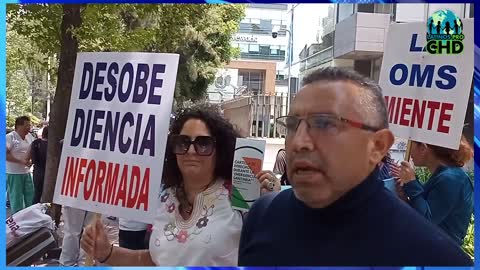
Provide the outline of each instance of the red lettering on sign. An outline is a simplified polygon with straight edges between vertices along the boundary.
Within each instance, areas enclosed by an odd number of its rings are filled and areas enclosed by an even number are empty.
[[[64,173],[62,187],[62,195],[74,198],[78,197],[78,190],[83,188],[83,194],[82,198],[86,201],[96,201],[101,203],[129,208],[143,209],[144,211],[148,211],[149,199],[150,168],[146,168],[143,172],[141,167],[135,166],[124,165],[120,176],[119,174],[120,164],[116,163],[107,163],[103,161],[90,160],[81,158],[67,157],[66,167]]]
[[[398,98],[396,104],[395,119],[394,123],[397,124],[398,122],[400,107],[402,99],[403,98]]]
[[[104,203],[109,204],[113,204],[114,198],[115,200],[116,189],[120,164],[115,164],[109,163],[107,172],[106,177],[106,181],[104,195]],[[112,173],[113,166],[115,166],[114,170]]]
[[[64,195],[73,197],[75,192],[76,181],[78,173],[80,160],[78,159],[75,160],[74,164],[73,159],[72,157],[69,165],[67,181]],[[69,195],[66,194],[69,193]]]
[[[148,209],[148,202],[149,188],[150,168],[147,168],[145,172],[144,178],[140,189],[140,193],[138,197],[136,208],[136,209],[140,209],[140,207],[143,203],[144,207],[144,211],[147,211]]]
[[[428,125],[428,130],[432,130],[433,123],[435,112],[440,106],[440,102],[437,102],[429,101],[427,106],[430,110],[430,115]]]
[[[89,160],[81,158],[78,170],[77,179],[75,187],[75,193],[74,197],[76,198],[78,196],[79,186],[80,182],[83,182],[84,181],[85,173],[84,175],[83,170],[86,166],[88,161]]]
[[[90,160],[89,164],[88,165],[85,178],[84,189],[84,198],[85,200],[89,200],[91,195],[93,191],[94,186],[96,177],[95,178],[96,170],[96,165],[95,160]],[[88,180],[91,179],[90,181]]]
[[[416,126],[421,129],[423,127],[423,123],[425,112],[426,101],[422,101],[422,106],[420,107],[419,103],[420,101],[419,100],[415,100],[414,103],[412,115],[412,119],[410,125],[412,127],[414,127],[416,121],[417,125]]]
[[[102,186],[104,182],[105,176],[106,167],[106,163],[103,161],[99,161],[97,175],[95,182],[95,184],[93,196],[93,201],[103,202],[102,197]]]
[[[127,197],[127,208],[131,208],[135,207],[136,201],[138,197],[138,195],[140,184],[140,168],[136,166],[132,166],[132,172],[130,180],[129,193]]]
[[[446,111],[453,111],[454,105],[455,104],[449,103],[443,103],[441,107],[440,115],[439,118],[439,122],[437,131],[440,132],[449,134],[449,127],[444,125],[444,121],[450,121],[451,119],[451,114],[447,114]]]
[[[125,207],[126,203],[127,189],[127,182],[128,170],[128,166],[126,165],[124,165],[120,182],[117,192],[116,199],[114,205],[119,205],[119,200],[122,200],[122,207]]]
[[[398,125],[408,127],[413,127],[445,133],[449,133],[450,129],[451,128],[444,123],[451,121],[452,112],[455,104],[449,103],[442,103],[435,101],[420,100],[408,98],[393,97],[385,96],[386,105],[388,110],[389,122],[396,125],[398,117],[399,119]],[[438,111],[439,115],[437,121],[435,118]],[[413,103],[413,109],[411,108]],[[424,123],[428,123],[425,126]],[[400,113],[397,114],[398,110]]]
[[[410,116],[411,112],[411,109],[406,107],[412,105],[413,101],[413,99],[408,98],[404,98],[402,108],[400,120],[399,124],[404,126],[408,126],[409,124],[409,120],[405,119],[405,116]]]

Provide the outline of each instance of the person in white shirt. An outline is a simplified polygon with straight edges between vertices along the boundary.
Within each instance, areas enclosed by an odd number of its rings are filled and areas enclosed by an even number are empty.
[[[32,142],[34,141],[34,137],[30,134],[31,126],[30,118],[26,116],[22,116],[15,119],[15,130],[6,135],[6,157],[7,189],[9,196],[12,215],[13,214],[33,204],[34,190],[32,176],[30,172],[31,162],[28,158],[28,151]]]
[[[82,248],[100,263],[115,266],[237,266],[238,250],[243,219],[242,213],[232,209],[230,198],[233,160],[236,139],[239,135],[232,125],[220,115],[216,109],[207,106],[188,109],[179,115],[172,125],[167,146],[164,179],[165,188],[161,195],[148,250],[130,250],[114,246],[108,242],[103,225],[99,222],[85,230],[82,240]],[[268,180],[261,184],[261,188],[266,188]]]

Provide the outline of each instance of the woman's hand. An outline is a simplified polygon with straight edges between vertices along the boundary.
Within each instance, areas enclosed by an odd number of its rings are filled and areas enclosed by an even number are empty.
[[[103,225],[100,219],[101,218],[97,218],[96,223],[91,225],[87,226],[84,231],[81,240],[81,246],[84,251],[89,255],[103,262],[109,255],[111,251],[111,245],[109,241]]]
[[[270,192],[277,192],[281,190],[281,184],[280,179],[277,178],[272,171],[262,171],[256,175],[257,178],[261,184],[261,195],[263,195]]]
[[[416,179],[415,172],[413,166],[413,165],[406,161],[402,161],[401,163],[399,175],[398,176],[401,186],[415,180]]]
[[[409,199],[404,190],[403,189],[403,184],[401,184],[400,180],[397,180],[396,183],[396,191],[400,199],[408,203],[409,203]]]

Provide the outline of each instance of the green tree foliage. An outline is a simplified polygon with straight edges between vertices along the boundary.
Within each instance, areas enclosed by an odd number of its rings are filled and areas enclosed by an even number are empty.
[[[27,115],[27,113],[32,113],[32,109],[35,109],[35,103],[32,103],[32,90],[37,91],[33,94],[40,94],[42,89],[38,87],[38,83],[43,79],[36,76],[40,70],[35,54],[34,48],[28,44],[28,40],[24,37],[11,30],[7,30],[7,41],[9,45],[7,48],[7,71],[6,76],[7,80],[6,99],[7,127],[13,127],[15,118],[22,115]],[[37,100],[40,101],[39,97]]]
[[[213,82],[216,70],[231,59],[238,51],[230,46],[231,36],[235,33],[244,14],[244,5],[189,5],[173,4],[147,5],[143,4],[77,5],[52,5],[48,4],[22,5],[9,4],[7,8],[7,21],[9,28],[27,39],[29,43],[36,47],[40,55],[38,62],[44,67],[48,56],[55,57],[53,68],[55,71],[57,84],[52,112],[51,126],[49,132],[49,143],[47,168],[44,192],[44,200],[51,201],[58,167],[60,152],[58,142],[64,135],[66,124],[74,70],[75,56],[77,52],[136,51],[173,53],[179,53],[180,57],[175,94],[176,101],[180,105],[185,101],[196,101],[204,98],[208,85]]]
[[[83,5],[81,10],[82,24],[78,29],[71,29],[78,40],[79,46],[79,51],[137,51],[175,53],[180,54],[180,62],[177,79],[175,97],[177,101],[181,103],[187,100],[196,101],[205,98],[207,86],[213,82],[216,71],[232,58],[238,55],[238,49],[231,46],[231,37],[238,29],[239,23],[244,15],[244,5],[238,5],[150,4],[118,4],[112,5],[90,4]],[[62,5],[37,4],[33,5],[21,5],[9,4],[7,19],[9,26],[19,34],[25,37],[37,47],[42,55],[54,56],[59,52],[61,43],[60,34],[60,25],[62,17]],[[46,66],[47,57],[39,57],[38,62]]]

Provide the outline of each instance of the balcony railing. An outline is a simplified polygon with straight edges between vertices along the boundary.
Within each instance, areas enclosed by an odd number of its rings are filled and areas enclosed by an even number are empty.
[[[245,59],[251,59],[266,60],[285,61],[286,58],[284,54],[282,55],[273,55],[261,54],[245,53],[241,53],[240,58]]]
[[[243,23],[241,23],[239,28],[238,33],[247,34],[266,35],[271,35],[272,33],[273,27],[269,27],[265,28],[255,27],[251,24]],[[285,31],[286,25],[282,25],[277,33],[278,33],[278,36],[286,36],[287,32]]]
[[[332,46],[316,53],[302,60],[300,64],[300,72],[310,69],[325,63],[333,59],[333,46]]]

